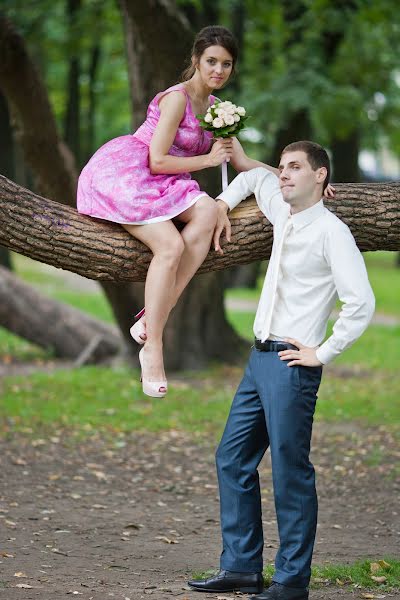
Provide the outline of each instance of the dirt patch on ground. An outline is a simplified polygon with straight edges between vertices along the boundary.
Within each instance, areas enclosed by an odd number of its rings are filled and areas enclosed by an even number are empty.
[[[77,597],[84,600],[113,598],[135,600],[150,597],[155,600],[174,598],[200,600],[200,594],[187,590],[185,582],[193,573],[218,567],[220,546],[218,490],[214,465],[215,441],[177,432],[103,436],[91,433],[83,441],[57,430],[41,438],[32,433],[16,433],[9,431],[0,440],[1,471],[0,526],[2,530],[0,552],[0,599],[49,600]],[[396,465],[399,455],[395,440],[384,430],[367,430],[318,425],[315,430],[313,458],[318,474],[320,517],[314,563],[348,563],[360,558],[380,559],[385,556],[396,556],[399,548],[399,506],[400,484],[396,479]],[[265,563],[272,563],[278,543],[271,485],[270,463],[267,456],[261,470],[265,540]],[[345,588],[329,588],[311,591],[310,600],[361,598],[361,591]],[[201,599],[216,598],[217,595],[202,594]],[[384,597],[400,598],[400,594],[393,594]],[[234,594],[220,594],[232,599]]]

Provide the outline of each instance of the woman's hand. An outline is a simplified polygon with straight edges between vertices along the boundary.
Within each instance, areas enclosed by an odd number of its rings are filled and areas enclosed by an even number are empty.
[[[221,255],[224,254],[220,244],[220,238],[223,231],[225,230],[225,236],[228,242],[232,241],[231,240],[231,224],[227,215],[228,205],[224,201],[220,200],[217,203],[217,208],[218,214],[216,226],[214,231],[213,242],[215,251]]]
[[[225,139],[218,138],[213,144],[212,148],[208,156],[209,164],[210,167],[214,167],[220,165],[225,161],[229,162],[233,152],[233,143],[231,138],[223,138]]]
[[[335,188],[330,184],[328,184],[324,191],[324,197],[327,198],[333,198],[335,194]]]

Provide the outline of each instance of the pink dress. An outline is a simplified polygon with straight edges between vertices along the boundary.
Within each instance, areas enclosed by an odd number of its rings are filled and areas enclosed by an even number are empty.
[[[133,135],[126,135],[113,139],[102,146],[92,157],[82,171],[79,178],[77,196],[77,209],[81,213],[117,223],[132,224],[146,224],[169,220],[191,207],[202,196],[207,195],[191,177],[189,173],[173,174],[151,174],[149,166],[149,145],[160,116],[158,103],[162,96],[174,90],[182,91],[187,98],[185,111],[169,153],[173,156],[188,157],[205,154],[211,149],[212,133],[204,131],[193,113],[189,97],[184,86],[180,84],[159,93],[151,102],[148,108],[146,120]],[[214,97],[210,95],[210,104],[214,102]]]

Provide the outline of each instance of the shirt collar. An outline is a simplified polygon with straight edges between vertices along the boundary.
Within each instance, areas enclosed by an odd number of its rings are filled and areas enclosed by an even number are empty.
[[[318,218],[323,214],[325,209],[323,201],[322,199],[312,206],[296,214],[290,215],[293,225],[294,230],[299,230],[306,226]]]

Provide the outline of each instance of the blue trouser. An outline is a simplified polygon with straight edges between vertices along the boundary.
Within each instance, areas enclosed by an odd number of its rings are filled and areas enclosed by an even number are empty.
[[[306,587],[309,582],[317,519],[317,499],[315,487],[315,473],[309,457],[314,410],[323,367],[288,367],[286,361],[281,361],[276,352],[264,352],[253,349],[242,380],[234,398],[224,433],[216,454],[220,494],[223,547],[221,558],[221,569],[240,572],[262,572],[263,536],[259,479],[257,468],[267,448],[270,446],[275,504],[280,540],[280,546],[276,556],[274,581],[294,587]]]

